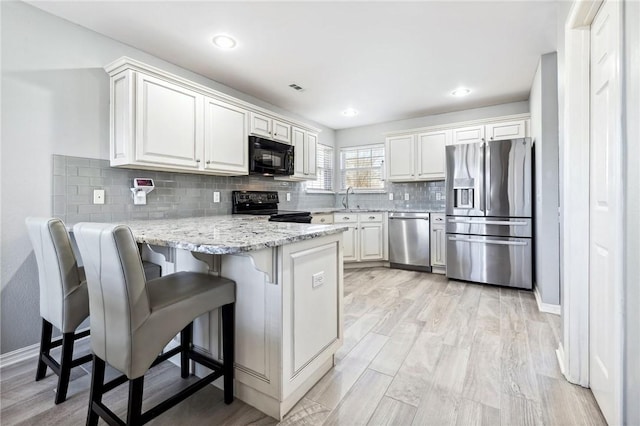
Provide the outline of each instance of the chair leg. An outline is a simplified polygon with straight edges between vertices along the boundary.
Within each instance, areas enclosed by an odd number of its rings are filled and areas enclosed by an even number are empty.
[[[89,400],[89,407],[86,425],[89,426],[97,426],[98,424],[99,417],[97,413],[93,408],[93,402],[101,403],[103,394],[105,370],[105,362],[94,354],[93,356],[93,360],[91,384]]]
[[[191,348],[192,339],[193,333],[193,323],[192,322],[181,331],[180,337],[181,353],[181,378],[187,378],[190,373],[190,363],[189,352]]]
[[[144,376],[137,378],[129,381],[129,395],[127,417],[127,425],[134,426],[142,424],[142,405],[144,381]]]
[[[73,353],[75,336],[73,331],[68,333],[63,333],[62,342],[62,347],[60,367],[60,374],[58,380],[57,390],[56,391],[55,404],[59,404],[65,401],[69,383]]]
[[[50,350],[51,346],[52,332],[52,324],[43,318],[42,323],[41,339],[40,350],[38,358],[38,363],[36,375],[36,382],[42,379],[46,376],[47,364],[43,360],[43,355],[49,355]]]
[[[224,373],[224,400],[225,404],[232,404],[234,397],[233,383],[234,371],[234,347],[235,343],[234,339],[235,321],[235,316],[234,312],[236,304],[232,303],[222,306],[223,349]]]

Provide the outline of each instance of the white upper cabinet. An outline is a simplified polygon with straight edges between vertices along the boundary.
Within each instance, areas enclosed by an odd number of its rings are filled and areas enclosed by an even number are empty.
[[[110,77],[110,166],[155,170],[161,170],[220,175],[248,175],[248,132],[285,143],[291,143],[292,124],[296,124],[302,133],[302,156],[299,163],[300,176],[307,178],[315,177],[315,165],[317,134],[309,131],[318,131],[300,123],[226,95],[209,88],[129,58],[123,57],[104,67]]]
[[[196,92],[157,78],[137,73],[135,120],[136,138],[135,160],[142,163],[153,164],[172,165],[197,169],[202,161],[203,129],[197,125],[202,114],[203,96]]]
[[[251,113],[251,126],[250,133],[259,136],[271,139],[288,144],[292,144],[291,125],[264,115],[257,113]]]
[[[210,98],[206,98],[205,105],[205,126],[204,130],[205,152],[205,170],[213,170],[233,174],[246,175],[248,172],[247,111],[234,105]]]
[[[528,119],[520,119],[522,120],[504,121],[500,121],[490,122],[486,124],[466,127],[454,128],[452,138],[450,144],[461,144],[474,143],[493,140],[498,140],[520,138],[528,136]]]
[[[485,125],[479,125],[477,126],[471,126],[467,127],[455,128],[452,131],[452,138],[450,144],[463,144],[483,142],[485,137]]]
[[[387,179],[391,181],[401,181],[414,180],[415,176],[415,135],[402,135],[404,136],[387,137],[385,145],[386,149]]]
[[[499,140],[521,138],[525,137],[526,135],[527,120],[518,120],[516,121],[512,121],[489,124],[486,127],[486,140]]]
[[[291,180],[295,181],[306,180],[316,180],[317,143],[318,135],[296,127],[291,127],[291,133],[292,136],[291,141],[294,148],[294,175],[285,177],[275,177],[276,180]]]
[[[407,135],[388,137],[386,141],[387,157],[387,178],[391,181],[441,180],[445,178],[445,146],[451,138],[451,130],[420,133],[415,135]]]
[[[451,139],[451,130],[445,130],[439,131],[422,133],[417,135],[417,178],[421,180],[426,179],[440,180],[445,178],[445,147]]]

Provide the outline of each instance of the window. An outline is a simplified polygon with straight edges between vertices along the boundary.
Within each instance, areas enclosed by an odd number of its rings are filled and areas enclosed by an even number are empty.
[[[316,170],[317,176],[316,180],[307,182],[306,189],[313,192],[318,191],[333,191],[333,148],[329,146],[319,144],[317,145]]]
[[[380,144],[341,149],[340,154],[341,184],[341,190],[351,187],[354,189],[380,191],[384,191],[384,145]]]

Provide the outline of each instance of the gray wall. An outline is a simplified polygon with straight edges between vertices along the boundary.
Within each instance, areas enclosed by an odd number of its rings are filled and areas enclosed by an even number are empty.
[[[523,101],[479,108],[420,117],[346,129],[336,130],[336,147],[341,147],[385,143],[385,133],[410,129],[468,121],[529,112],[529,106],[527,101]]]
[[[52,214],[53,163],[52,158],[54,154],[97,159],[108,159],[109,117],[109,79],[102,66],[124,55],[134,58],[258,105],[298,118],[294,115],[128,46],[46,13],[21,2],[3,1],[0,5],[1,10],[2,108],[1,208],[0,212],[1,240],[1,352],[5,353],[37,342],[39,330],[38,294],[36,265],[24,225],[25,216],[48,216]],[[323,129],[319,141],[330,146],[335,144],[334,131],[302,118],[301,119]]]
[[[559,194],[558,94],[557,87],[557,56],[555,52],[542,55],[534,79],[529,98],[531,115],[531,135],[534,140],[535,162],[535,227],[536,283],[542,302],[556,305],[560,305],[559,225],[558,218]]]
[[[640,425],[640,277],[640,142],[640,62],[640,2],[628,1],[624,3],[625,12],[624,25],[625,58],[624,69],[625,74],[623,90],[626,113],[623,116],[624,141],[626,160],[624,178],[626,192],[625,207],[626,226],[625,261],[626,266],[624,287],[625,331],[624,329],[625,360],[622,373],[624,380],[624,410],[623,415],[624,423],[628,425]]]

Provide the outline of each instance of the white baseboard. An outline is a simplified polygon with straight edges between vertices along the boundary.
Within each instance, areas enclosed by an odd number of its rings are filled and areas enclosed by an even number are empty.
[[[40,343],[37,343],[32,345],[18,349],[14,351],[3,354],[0,355],[0,369],[14,364],[22,361],[37,357],[39,353]],[[87,327],[77,331],[78,333],[90,329]],[[75,341],[78,342],[90,337],[88,336],[81,338]]]
[[[559,345],[555,352],[557,357],[559,367],[562,374],[566,377],[564,362],[564,350],[562,344],[559,344]]]
[[[538,287],[534,286],[533,292],[540,312],[543,312],[557,315],[561,315],[561,305],[559,305],[544,303],[541,301],[541,297],[538,291]]]
[[[10,352],[0,355],[0,369],[17,363],[28,359],[38,357],[40,344],[37,343],[32,345]]]

